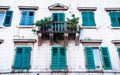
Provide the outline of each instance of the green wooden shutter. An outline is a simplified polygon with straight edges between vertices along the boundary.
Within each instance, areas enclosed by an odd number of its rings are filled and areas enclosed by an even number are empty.
[[[58,14],[56,13],[52,13],[52,21],[58,21]]]
[[[85,47],[86,60],[86,65],[87,69],[95,69],[95,65],[93,53],[92,47]]]
[[[6,14],[5,19],[3,25],[6,26],[11,26],[12,19],[13,13],[13,11],[6,11]]]
[[[118,53],[118,54],[120,58],[120,48],[117,49]]]
[[[52,58],[51,69],[53,70],[58,69],[59,65],[59,58],[58,54],[59,56],[58,52],[58,48],[53,47],[52,50]]]
[[[27,24],[27,20],[28,12],[27,10],[23,10],[21,14],[21,18],[20,25],[26,25]]]
[[[65,21],[65,14],[63,13],[58,13],[58,21]]]
[[[27,24],[28,25],[33,25],[34,23],[34,11],[28,11]]]
[[[120,12],[117,12],[118,19],[119,27],[120,25]]]
[[[100,50],[101,50],[102,58],[103,66],[105,70],[111,70],[112,68],[111,62],[110,59],[109,52],[107,47],[101,47]]]
[[[96,24],[95,25],[94,13],[92,12],[88,12],[89,18],[89,26],[95,26]]]
[[[59,60],[60,60],[59,64],[59,68],[62,69],[66,69],[67,68],[66,61],[66,48],[65,47],[61,47],[60,49],[59,47],[60,53],[60,55]]]
[[[22,69],[28,69],[26,70],[30,69],[30,64],[31,52],[32,48],[30,47],[23,47],[23,58],[22,65]]]
[[[65,20],[65,13],[59,13],[58,16],[59,14],[58,19],[58,21],[60,21],[64,22]],[[64,23],[60,23],[59,26],[59,30],[62,31],[64,30]]]
[[[23,51],[21,47],[17,47],[16,50],[15,58],[14,63],[13,69],[21,69],[22,65],[22,55]]]
[[[88,14],[87,12],[83,12],[81,13],[82,15],[82,25],[84,26],[88,26],[89,23]]]
[[[118,20],[117,12],[111,12],[109,13],[112,25],[112,27],[119,27],[120,26]]]

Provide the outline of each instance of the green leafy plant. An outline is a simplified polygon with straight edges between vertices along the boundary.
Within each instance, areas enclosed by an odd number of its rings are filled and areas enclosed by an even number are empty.
[[[46,25],[50,25],[51,23],[51,17],[44,17],[43,19],[37,20],[34,24],[37,26],[45,27]]]
[[[68,23],[67,28],[68,29],[77,29],[77,25],[79,21],[79,17],[75,17],[75,14],[72,14],[71,17],[73,18],[69,19],[71,18],[67,18]]]
[[[54,42],[59,43],[59,41],[64,39],[64,34],[59,34],[56,36],[54,36]]]
[[[36,32],[36,30],[34,29],[32,29],[32,32]]]

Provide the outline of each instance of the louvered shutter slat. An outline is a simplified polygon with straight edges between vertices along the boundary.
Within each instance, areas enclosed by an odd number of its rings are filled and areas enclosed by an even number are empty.
[[[13,69],[21,69],[22,65],[22,51],[23,53],[22,48],[17,47],[16,49],[16,53],[14,63]]]
[[[27,23],[28,11],[27,10],[23,10],[21,16],[20,26],[21,25],[27,25]]]
[[[82,25],[84,26],[88,26],[88,21],[89,23],[88,18],[88,13],[86,12],[82,12]]]
[[[107,47],[101,47],[100,51],[101,50],[103,65],[105,70],[111,70],[112,68],[111,62],[110,59],[109,52]]]
[[[51,67],[54,71],[54,69],[58,69],[59,65],[58,60],[59,59],[58,56],[58,49],[56,48],[52,48],[52,62]]]
[[[112,24],[112,27],[116,27],[120,26],[118,20],[117,12],[110,12],[109,15],[110,15],[110,19]]]
[[[6,14],[5,19],[3,25],[6,26],[11,26],[12,19],[13,13],[13,11],[6,11]]]
[[[60,47],[60,69],[66,69],[67,68],[66,61],[66,50],[63,46],[61,49]]]
[[[93,53],[92,47],[85,47],[86,60],[86,65],[87,69],[95,69],[95,65]]]
[[[120,48],[117,49],[118,53],[118,54],[120,58]]]
[[[89,26],[95,26],[96,24],[95,25],[94,13],[92,12],[88,12],[89,18]]]
[[[30,64],[31,52],[32,48],[30,47],[23,47],[23,52],[24,50],[23,57],[22,68],[25,69],[30,69]]]
[[[28,15],[27,24],[29,25],[33,25],[34,21],[34,11],[29,11]]]

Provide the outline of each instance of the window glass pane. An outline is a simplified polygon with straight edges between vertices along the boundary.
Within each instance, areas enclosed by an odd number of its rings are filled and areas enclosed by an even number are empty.
[[[31,12],[30,11],[29,16],[33,16],[33,14],[35,13]]]
[[[4,25],[3,24],[4,12],[0,11],[0,25]]]
[[[96,68],[100,68],[100,67],[99,54],[98,49],[93,49],[94,59],[95,64]]]

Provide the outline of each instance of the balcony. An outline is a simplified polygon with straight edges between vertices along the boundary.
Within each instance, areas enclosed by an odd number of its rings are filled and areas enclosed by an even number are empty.
[[[67,46],[68,45],[68,41],[72,39],[73,40],[75,40],[75,45],[78,45],[79,43],[79,39],[80,29],[78,25],[77,27],[77,24],[71,27],[70,28],[71,24],[72,23],[66,22],[61,22],[54,21],[54,22],[49,23],[51,24],[47,24],[43,26],[37,26],[38,28],[38,32],[37,30],[38,34],[38,45],[41,46],[42,45],[42,41],[50,40],[48,41],[50,41],[50,45],[58,45],[56,44],[61,45],[66,45]]]
[[[67,46],[68,44],[69,39],[70,41],[73,40],[75,41],[75,45],[78,45],[79,43],[79,39],[80,31],[81,29],[79,25],[78,26],[79,19],[77,16],[76,18],[74,14],[71,15],[72,18],[67,18],[67,21],[65,21],[64,13],[54,13],[53,16],[54,17],[51,21],[51,17],[46,17],[43,19],[39,19],[41,20],[36,21],[35,25],[37,26],[38,40],[38,46],[41,46],[43,42],[44,44],[46,40],[46,42],[49,41],[50,43],[50,45],[65,45]]]
[[[67,22],[63,22],[53,21],[55,22],[51,22],[51,24],[47,25],[42,26],[44,27],[40,26],[42,27],[38,26],[37,25],[38,29],[38,33],[79,33],[80,31],[80,30],[79,26],[76,26],[76,28],[69,27],[71,26],[68,24],[71,24]]]

